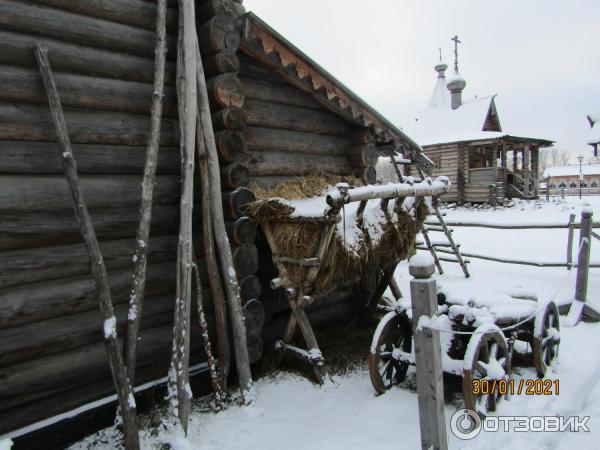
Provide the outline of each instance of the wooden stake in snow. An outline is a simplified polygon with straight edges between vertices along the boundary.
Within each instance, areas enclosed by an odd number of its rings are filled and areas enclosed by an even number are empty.
[[[197,149],[198,171],[200,175],[202,215],[202,227],[206,266],[208,274],[208,279],[212,295],[215,313],[218,348],[220,386],[223,391],[227,392],[227,383],[230,364],[230,350],[227,314],[227,306],[219,272],[219,265],[216,253],[212,221],[210,184],[207,154],[200,113],[197,122]],[[202,61],[198,50],[197,57],[197,63]],[[201,66],[196,68],[198,74],[203,70]],[[201,86],[197,86],[198,92]]]
[[[214,135],[205,76],[203,70],[201,56],[199,50],[197,61],[199,69],[197,73],[199,107],[203,132],[207,151],[208,163],[208,174],[210,182],[210,195],[214,233],[221,265],[221,270],[225,280],[225,285],[231,318],[237,373],[243,402],[247,404],[251,402],[254,396],[247,345],[246,332],[241,302],[240,290],[233,265],[233,261],[230,244],[226,231],[222,208],[222,199],[218,155]]]
[[[219,382],[219,377],[217,373],[215,361],[213,356],[208,327],[203,308],[202,287],[199,274],[199,270],[196,259],[194,254],[193,266],[195,278],[197,297],[196,295],[198,316],[203,339],[205,352],[207,356],[207,362],[209,369],[211,380],[211,382],[215,396],[215,403],[218,410],[222,410],[225,397],[224,393]]]
[[[177,64],[177,90],[179,111],[180,141],[182,172],[182,180],[180,206],[180,227],[178,243],[177,274],[177,286],[174,323],[173,349],[169,377],[169,393],[172,409],[177,409],[177,415],[183,430],[187,433],[192,394],[189,381],[190,323],[192,266],[192,224],[194,157],[197,110],[196,75],[196,38],[194,0],[179,0],[179,34]]]
[[[129,380],[134,382],[135,378],[137,341],[141,319],[146,277],[147,254],[152,208],[153,194],[160,137],[160,131],[164,93],[164,84],[166,49],[166,0],[157,0],[157,7],[154,87],[151,111],[151,121],[150,136],[148,142],[146,160],[142,184],[142,196],[140,210],[140,218],[136,236],[133,283],[129,301],[129,307],[126,337],[124,343],[125,354]]]
[[[35,54],[46,90],[58,140],[62,151],[62,159],[66,177],[72,197],[75,214],[90,260],[90,267],[99,300],[101,314],[104,321],[104,341],[108,355],[109,363],[123,419],[123,426],[126,449],[130,450],[139,449],[139,439],[136,421],[136,406],[132,388],[127,375],[116,330],[116,323],[106,270],[91,219],[89,215],[79,182],[77,169],[60,100],[48,58],[47,49],[36,45]]]

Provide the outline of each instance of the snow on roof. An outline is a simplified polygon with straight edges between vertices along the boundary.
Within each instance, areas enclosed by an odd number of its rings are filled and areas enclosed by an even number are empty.
[[[580,172],[579,164],[572,164],[568,165],[555,166],[549,167],[544,171],[543,178],[553,177],[568,176],[578,176]],[[586,164],[581,166],[581,170],[584,176],[596,175],[600,175],[600,164]]]
[[[593,125],[591,131],[587,144],[592,145],[600,143],[600,121],[596,121]]]
[[[405,131],[421,145],[443,142],[436,138],[447,136],[458,135],[471,135],[475,133],[482,133],[485,122],[493,97],[491,96],[464,102],[459,108],[453,110],[450,105],[441,106],[427,109],[418,113],[415,121],[409,124],[405,127]]]
[[[596,111],[588,114],[587,117],[590,123],[590,125],[594,125],[596,123],[600,122],[600,111]]]

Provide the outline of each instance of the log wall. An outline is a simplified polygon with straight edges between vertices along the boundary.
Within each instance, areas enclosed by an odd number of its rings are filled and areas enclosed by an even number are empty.
[[[0,435],[114,393],[103,343],[97,300],[62,169],[60,152],[41,80],[33,54],[34,42],[46,46],[60,93],[86,199],[107,266],[119,327],[123,327],[132,271],[133,241],[137,226],[143,168],[150,124],[154,47],[155,2],[148,0],[5,0],[0,3],[0,243]],[[373,181],[376,158],[368,132],[341,119],[306,93],[287,84],[264,65],[239,51],[241,3],[230,0],[198,0],[198,29],[220,159],[225,216],[244,302],[262,298],[268,323],[263,330],[249,329],[249,341],[258,349],[280,336],[288,309],[268,287],[272,269],[269,251],[254,223],[244,216],[243,205],[253,200],[252,183],[265,186],[318,171],[361,176]],[[136,385],[165,376],[171,347],[180,171],[179,143],[175,89],[176,1],[168,2],[168,46],[165,103],[149,249],[148,277]],[[352,311],[351,290],[342,290],[318,303],[309,314],[321,326],[347,318]],[[192,364],[205,360],[196,327],[192,327]],[[211,323],[213,310],[206,278],[202,280],[206,312]],[[195,246],[202,265],[202,241],[196,235]],[[201,218],[197,209],[193,222],[198,225]],[[263,351],[253,351],[256,360]]]

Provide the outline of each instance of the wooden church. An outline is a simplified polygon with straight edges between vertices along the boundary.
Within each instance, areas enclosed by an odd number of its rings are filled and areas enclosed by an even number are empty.
[[[538,196],[539,178],[539,149],[553,145],[551,140],[529,137],[517,136],[503,131],[494,96],[464,101],[462,95],[467,81],[460,75],[458,67],[458,39],[455,35],[455,60],[453,74],[449,77],[444,76],[448,66],[441,60],[435,67],[437,78],[433,93],[426,109],[418,113],[413,121],[403,129],[422,146],[426,155],[433,163],[432,175],[445,175],[449,177],[453,185],[449,193],[442,196],[443,200],[460,204],[471,202],[488,202],[494,205],[506,198],[534,198]]]

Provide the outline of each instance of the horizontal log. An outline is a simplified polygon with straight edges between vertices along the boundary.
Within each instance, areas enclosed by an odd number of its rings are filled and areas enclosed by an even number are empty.
[[[240,187],[249,187],[249,172],[248,167],[244,165],[239,163],[233,163],[226,166],[221,166],[221,187],[224,189],[236,189]]]
[[[52,354],[103,341],[103,323],[99,310],[92,310],[87,312],[0,330],[0,368],[46,356]],[[173,323],[173,295],[161,297],[145,297],[141,328],[152,328]],[[115,315],[118,320],[118,331],[120,335],[124,332],[128,307],[128,303],[122,303],[115,306]]]
[[[96,343],[91,345],[52,355],[0,369],[0,378],[4,379],[0,386],[0,411],[5,411],[27,402],[50,397],[62,392],[96,381],[110,380],[110,374],[104,343]],[[158,364],[166,373],[168,368],[172,343],[172,325],[144,330],[141,334],[138,349],[138,365],[143,366]],[[194,360],[204,359],[198,351],[202,345],[198,327],[192,327],[192,334],[191,345],[194,350]]]
[[[249,151],[263,151],[300,153],[320,155],[337,156],[342,156],[347,154],[351,145],[351,140],[345,137],[321,135],[310,132],[304,132],[252,126],[244,128],[243,134]]]
[[[239,245],[247,243],[254,243],[257,235],[257,223],[247,217],[242,217],[234,221],[226,221],[226,229],[230,239],[234,245]]]
[[[68,210],[73,207],[66,180],[61,176],[30,176],[0,175],[0,212],[43,210]],[[89,175],[80,177],[82,190],[89,208],[103,208],[130,205],[135,206],[139,205],[141,193],[140,177],[123,175],[123,176]],[[154,192],[154,203],[159,204],[173,204],[179,202],[180,178],[173,176],[157,176]]]
[[[246,302],[253,299],[260,299],[262,291],[261,284],[259,278],[253,275],[252,275],[239,280],[242,302]]]
[[[261,80],[251,77],[240,77],[243,94],[248,98],[258,100],[280,103],[314,109],[321,111],[324,110],[323,106],[310,95],[300,90],[286,84],[275,83],[268,80]]]
[[[64,109],[65,115],[70,138],[72,143],[133,145],[146,145],[149,131],[149,118],[139,115],[101,111],[75,110]],[[47,106],[35,106],[19,104],[0,105],[0,140],[56,141],[55,129]],[[161,129],[160,144],[167,146],[178,146],[178,138],[177,121],[172,119],[163,119]]]
[[[37,65],[32,48],[37,43],[48,49],[53,70],[57,72],[70,72],[86,75],[149,83],[153,82],[154,65],[153,57],[139,57],[91,47],[48,39],[38,36],[0,31],[0,41],[3,45],[0,49],[0,63],[27,67],[37,69]],[[167,61],[165,72],[165,83],[170,86],[175,85],[175,64]]]
[[[245,98],[243,94],[240,82],[236,74],[226,73],[207,80],[207,87],[209,94],[211,109],[216,110],[223,108],[232,107],[242,108],[244,105]]]
[[[261,335],[265,322],[265,314],[264,309],[260,301],[252,299],[245,303],[243,307],[243,311],[245,322],[246,328],[246,332],[248,336]]]
[[[218,131],[225,130],[242,130],[246,124],[245,114],[242,108],[237,108],[233,107],[231,108],[226,108],[218,111],[212,114],[212,118],[213,128]]]
[[[239,58],[235,54],[223,53],[218,53],[203,59],[203,66],[206,77],[211,78],[221,74],[238,72],[240,68]]]
[[[146,29],[154,31],[156,27],[156,6],[152,3],[141,0],[89,0],[85,1],[75,0],[34,0],[34,3],[41,4],[87,16],[89,16]],[[168,8],[166,12],[166,22],[168,30],[176,32],[177,22],[177,11],[173,8]]]
[[[223,191],[223,211],[226,218],[238,219],[245,216],[244,207],[250,203],[254,202],[257,199],[252,191],[243,187],[241,187],[233,191]]]
[[[143,172],[146,158],[146,146],[131,146],[84,144],[72,144],[73,152],[77,162],[79,175],[122,174],[136,174],[141,176]],[[56,143],[28,141],[5,141],[0,141],[0,174],[63,175],[62,159]],[[179,149],[175,147],[160,147],[158,154],[157,174],[161,175],[168,174],[178,175],[181,171]]]
[[[313,155],[295,153],[253,152],[249,155],[247,164],[251,176],[296,176],[313,174],[323,172],[340,175],[347,175],[353,173],[348,160],[345,156],[335,156]]]
[[[155,46],[155,33],[151,31],[105,20],[81,15],[44,6],[36,5],[20,1],[4,0],[0,5],[0,28],[16,32],[32,32],[41,36],[76,43],[84,42],[90,46],[141,56],[153,57]],[[173,36],[167,36],[167,47],[171,56],[175,57],[176,40]],[[49,54],[51,64],[54,58],[52,54]]]
[[[55,318],[66,318],[71,315],[98,309],[98,303],[92,277],[88,275],[83,276],[35,283],[0,290],[0,328],[18,327],[28,323],[38,322]],[[166,295],[173,292],[175,288],[175,260],[172,261],[148,265],[145,295],[149,297]],[[108,271],[108,275],[113,302],[116,304],[128,302],[131,286],[132,266]]]
[[[364,144],[366,145],[355,146],[351,147],[348,151],[348,156],[351,166],[355,168],[363,168],[371,166],[375,167],[377,163],[378,159],[378,154],[376,148],[374,144]]]
[[[272,83],[286,84],[281,77],[264,65],[242,51],[238,52],[238,56],[240,63],[240,68],[239,72],[241,78],[248,77],[268,81]]]
[[[299,131],[311,132],[317,134],[328,134],[345,136],[351,132],[352,128],[347,122],[332,113],[325,111],[318,111],[313,109],[271,102],[267,102],[251,99],[247,99],[245,108],[248,125],[259,126],[270,128],[285,129]]]
[[[85,246],[81,243],[68,245],[0,252],[0,288],[40,281],[86,275],[90,272],[89,258]],[[102,241],[100,245],[105,265],[107,269],[126,267],[133,267],[132,257],[135,251],[135,239],[125,239],[121,240]],[[176,260],[177,235],[168,236],[152,237],[148,247],[148,262],[158,262]]]
[[[258,252],[257,247],[253,244],[243,244],[238,247],[233,247],[233,260],[234,268],[239,279],[241,279],[255,274],[258,270],[259,263],[258,258]]]
[[[20,211],[13,211],[3,212],[0,222],[0,250],[27,248],[62,245],[82,242],[79,228],[72,210],[50,210],[24,213]],[[111,207],[103,209],[90,209],[90,214],[97,236],[101,240],[118,239],[135,237],[139,219],[139,213],[138,208],[131,207]],[[152,236],[175,234],[178,228],[178,221],[173,219],[179,216],[179,205],[154,205],[152,211],[151,232]],[[194,220],[197,224],[200,216],[195,216]]]
[[[152,84],[130,81],[125,81],[107,78],[92,77],[84,75],[68,74],[58,72],[54,77],[63,107],[122,112],[149,115],[151,106],[153,88]],[[3,88],[0,92],[0,100],[10,103],[17,102],[47,105],[47,96],[38,70],[4,65],[0,65],[0,84]],[[163,113],[165,117],[177,118],[177,105],[175,88],[167,86],[165,90],[165,99],[163,105]]]
[[[215,132],[215,140],[220,159],[226,162],[233,162],[241,159],[247,154],[247,147],[243,135],[240,131],[230,130]]]
[[[371,166],[368,167],[355,169],[354,175],[359,178],[363,180],[366,184],[376,184],[377,180],[377,173],[375,167]]]
[[[202,55],[208,56],[220,52],[224,53],[235,54],[239,48],[241,36],[241,24],[238,20],[237,12],[221,11],[220,13],[206,22],[197,29]]]

